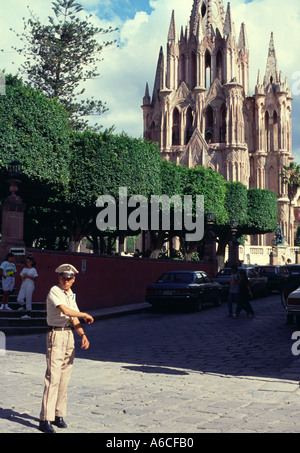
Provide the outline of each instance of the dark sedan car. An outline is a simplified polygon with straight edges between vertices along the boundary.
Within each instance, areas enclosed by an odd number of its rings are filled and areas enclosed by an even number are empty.
[[[217,306],[221,305],[222,295],[222,287],[219,283],[214,283],[206,273],[201,271],[173,271],[164,273],[155,284],[152,284],[147,287],[146,300],[148,303],[152,304],[153,308],[174,308],[179,305],[200,311],[203,304],[212,303]]]
[[[238,274],[242,270],[246,271],[246,274],[248,278],[251,288],[254,297],[259,297],[268,295],[267,280],[265,277],[259,275],[259,273],[252,267],[250,268],[238,268]],[[213,281],[220,283],[223,287],[223,295],[226,299],[229,291],[230,281],[232,277],[232,273],[231,268],[225,268],[220,270],[216,276]]]
[[[269,265],[267,266],[260,266],[256,268],[260,275],[267,278],[267,283],[269,292],[276,291],[282,291],[283,289],[289,281],[290,277],[290,272],[287,266],[273,265]]]

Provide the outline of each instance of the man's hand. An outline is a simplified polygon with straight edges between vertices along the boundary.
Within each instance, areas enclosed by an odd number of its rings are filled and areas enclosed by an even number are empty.
[[[94,318],[90,315],[86,313],[85,316],[83,316],[84,321],[88,323],[89,324],[93,323],[94,322]]]
[[[90,344],[86,336],[87,335],[82,335],[81,340],[82,338],[82,343],[81,348],[86,350],[87,349],[89,348]]]

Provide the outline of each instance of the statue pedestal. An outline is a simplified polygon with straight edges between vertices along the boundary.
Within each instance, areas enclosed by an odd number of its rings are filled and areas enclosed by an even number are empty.
[[[289,247],[285,246],[274,246],[270,255],[270,265],[282,265],[286,264],[283,259],[283,258],[286,254],[287,248]]]
[[[3,260],[9,252],[15,252],[16,257],[15,261],[18,263],[23,263],[25,258],[25,244],[23,240],[24,220],[25,205],[20,198],[14,194],[8,196],[2,206],[2,237],[0,245],[0,256]]]

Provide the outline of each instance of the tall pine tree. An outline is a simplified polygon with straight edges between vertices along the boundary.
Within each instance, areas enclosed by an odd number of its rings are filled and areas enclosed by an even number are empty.
[[[82,87],[82,82],[99,77],[98,64],[101,60],[100,55],[104,48],[111,46],[117,41],[100,41],[103,36],[113,33],[116,29],[111,28],[105,29],[94,26],[91,21],[92,14],[82,19],[83,6],[74,0],[55,0],[52,4],[53,16],[48,16],[48,23],[44,25],[40,20],[31,13],[31,18],[24,21],[24,32],[19,37],[24,44],[23,48],[14,48],[19,54],[26,55],[26,59],[20,70],[28,79],[32,86],[39,89],[49,98],[57,98],[65,108],[68,114],[71,128],[75,130],[85,130],[88,124],[87,115],[100,115],[108,110],[105,103],[93,98],[84,100],[80,99],[86,89]]]

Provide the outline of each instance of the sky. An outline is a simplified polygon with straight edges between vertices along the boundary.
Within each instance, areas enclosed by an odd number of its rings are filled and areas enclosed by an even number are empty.
[[[103,59],[99,67],[100,78],[86,83],[86,97],[92,96],[105,102],[110,110],[100,117],[92,119],[107,128],[114,126],[116,134],[124,131],[131,136],[140,138],[143,134],[143,116],[141,107],[147,81],[152,92],[158,56],[161,45],[166,55],[166,44],[172,10],[174,9],[178,34],[182,26],[187,26],[194,0],[78,0],[88,13],[92,13],[92,19],[95,24],[104,28],[111,26],[120,29],[111,36],[118,40],[118,45],[105,49],[101,55]],[[285,3],[280,0],[231,0],[232,15],[238,35],[241,23],[245,21],[250,49],[250,94],[253,94],[257,78],[258,68],[264,76],[266,66],[270,36],[273,30],[279,68],[284,76],[288,78],[293,98],[293,153],[300,164],[300,42],[299,38],[300,28],[300,0],[289,0]],[[29,9],[43,21],[47,22],[47,17],[51,14],[52,0],[11,0],[1,7],[0,18],[0,48],[5,49],[0,55],[0,69],[4,69],[9,73],[16,73],[22,58],[10,48],[14,45],[20,46],[20,41],[10,29],[14,29],[20,33],[23,29],[23,20],[30,17]],[[226,9],[227,1],[223,1]]]

